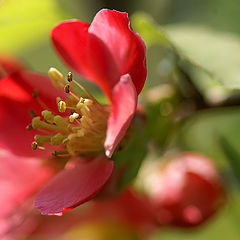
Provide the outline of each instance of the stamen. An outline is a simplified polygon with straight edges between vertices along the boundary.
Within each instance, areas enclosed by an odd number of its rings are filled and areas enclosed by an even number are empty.
[[[65,93],[69,93],[70,91],[70,85],[68,84],[67,83],[64,87],[64,89]]]
[[[70,72],[68,72],[67,77],[67,81],[70,82],[73,80],[72,77],[72,73]]]
[[[69,120],[70,122],[74,122],[75,119],[79,118],[80,115],[77,113],[73,113],[73,114],[69,116]]]
[[[45,103],[39,98],[38,91],[34,90],[33,92],[33,96],[38,102],[43,109],[46,109],[47,107]]]
[[[53,112],[46,110],[45,110],[41,112],[42,115],[45,120],[50,123],[53,123],[54,118],[54,114],[51,113]]]
[[[35,141],[33,142],[32,143],[32,149],[35,150],[38,148],[38,145],[36,141]]]
[[[52,67],[49,71],[49,75],[53,82],[58,87],[63,87],[65,92],[69,94],[63,101],[60,97],[56,98],[59,113],[67,113],[66,110],[69,109],[71,113],[68,117],[57,115],[48,110],[41,111],[42,118],[31,111],[33,117],[32,122],[26,129],[36,129],[46,134],[44,135],[35,135],[35,140],[32,144],[33,149],[49,150],[53,151],[57,149],[43,147],[44,143],[49,143],[54,146],[59,146],[60,151],[56,151],[52,154],[57,157],[65,157],[75,155],[85,156],[89,154],[97,154],[101,151],[103,151],[103,144],[105,136],[108,113],[108,109],[101,105],[88,91],[72,78],[72,72],[68,73],[65,80],[63,79],[62,74]],[[73,82],[85,92],[90,98],[80,97],[73,89],[72,82]],[[41,102],[39,98],[38,94],[35,90],[33,94],[36,99]],[[48,108],[44,106],[44,110]]]
[[[82,88],[82,92],[83,91],[95,102],[99,104],[97,100],[85,89],[82,85],[75,80],[74,79],[72,80],[81,90]]]
[[[52,145],[59,145],[62,141],[65,137],[66,139],[66,136],[64,136],[60,133],[58,133],[54,136],[50,138],[52,139],[50,141]]]
[[[56,125],[57,126],[61,128],[67,128],[68,124],[68,123],[64,118],[59,115],[56,115],[54,118],[54,122]]]
[[[35,135],[34,138],[34,139],[37,143],[40,147],[41,146],[48,142],[50,142],[51,138],[50,136]]]
[[[64,85],[63,75],[55,68],[50,68],[48,72],[48,75],[52,81],[53,85],[58,88],[62,88]]]
[[[61,101],[58,102],[58,108],[59,112],[63,113],[64,112],[66,111],[66,102],[65,102],[61,100]]]
[[[54,151],[52,154],[53,156],[58,157],[70,157],[71,156],[68,152],[64,151],[66,152],[60,152]]]

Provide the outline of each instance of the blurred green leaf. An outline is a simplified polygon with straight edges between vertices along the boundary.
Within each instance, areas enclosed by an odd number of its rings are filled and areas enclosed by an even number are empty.
[[[40,41],[48,38],[51,28],[57,23],[58,23],[63,15],[60,9],[58,9],[57,0],[34,0],[36,1],[28,0],[4,0],[0,2],[0,37],[0,51],[14,53],[35,44]]]
[[[240,153],[236,151],[226,138],[223,136],[219,136],[218,139],[222,150],[226,157],[229,161],[231,165],[232,169],[235,174],[236,178],[237,176],[238,181],[240,181]]]
[[[142,13],[137,13],[133,15],[132,20],[133,27],[143,38],[147,46],[147,47],[160,46],[168,51],[165,55],[159,54],[159,63],[158,67],[165,63],[164,68],[158,69],[161,71],[166,71],[166,62],[172,62],[167,65],[173,65],[171,73],[175,82],[177,83],[184,96],[191,96],[191,91],[195,92],[194,94],[198,99],[196,92],[200,93],[208,104],[212,105],[221,104],[232,95],[236,93],[232,89],[238,89],[240,85],[240,72],[239,68],[240,60],[238,53],[240,49],[240,43],[236,37],[228,37],[219,33],[215,35],[215,32],[201,31],[194,26],[193,27],[181,30],[181,26],[176,25],[163,27],[167,33],[156,24],[151,17]],[[186,93],[186,88],[191,89],[190,93]],[[169,59],[168,54],[174,56]],[[223,79],[229,80],[226,83]]]
[[[226,165],[226,159],[221,144],[219,143],[218,136],[222,136],[228,140],[228,141],[237,152],[240,156],[239,142],[240,134],[240,107],[232,107],[228,108],[210,109],[199,112],[185,121],[178,134],[178,144],[181,146],[182,150],[201,152],[210,156],[215,160],[222,164]]]
[[[145,42],[148,47],[154,44],[160,44],[170,48],[173,49],[174,47],[163,30],[159,27],[149,15],[142,13],[135,13],[131,18],[131,22],[133,27],[135,31],[140,33],[141,37],[143,38]]]
[[[240,39],[239,35],[222,32],[218,32],[203,26],[193,25],[176,24],[174,25],[170,25],[165,28],[166,31],[176,46],[180,48],[184,55],[194,60],[198,64],[207,69],[211,70],[217,80],[224,84],[227,88],[232,89],[240,89],[240,59],[239,55],[240,49]]]
[[[135,118],[130,129],[124,139],[120,144],[121,150],[117,151],[113,156],[113,161],[114,159],[116,171],[120,172],[121,177],[120,178],[120,182],[118,182],[118,187],[120,190],[133,181],[135,178],[147,153],[148,133],[148,128],[142,124],[141,119],[139,124],[138,119]]]

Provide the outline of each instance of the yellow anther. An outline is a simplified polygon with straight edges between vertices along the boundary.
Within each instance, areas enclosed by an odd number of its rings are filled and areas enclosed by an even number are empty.
[[[38,117],[34,117],[32,120],[32,124],[31,124],[33,128],[34,129],[38,129],[39,128],[41,124],[41,120],[39,116]]]
[[[32,149],[35,150],[39,147],[38,146],[37,142],[33,141],[35,142],[32,142]]]
[[[50,124],[41,120],[40,117],[36,117],[32,119],[32,125],[33,129],[38,129],[42,128],[54,130],[57,130],[58,128],[57,126]]]
[[[86,106],[91,106],[93,103],[94,102],[90,99],[86,99],[85,98],[84,103]]]
[[[65,137],[66,136],[64,136],[60,133],[58,133],[52,137],[51,138],[51,144],[54,145],[59,145]]]
[[[80,101],[79,101],[76,106],[77,109],[81,109],[84,105],[84,103]]]
[[[73,121],[79,117],[79,114],[77,113],[73,113],[73,114],[69,116],[69,121],[71,122],[75,122]]]
[[[68,124],[68,122],[62,117],[58,115],[57,115],[55,116],[54,117],[54,123],[55,123],[57,127],[66,128],[67,128]]]
[[[52,137],[48,136],[44,135],[45,136],[40,135],[36,135],[35,134],[34,139],[37,143],[37,144],[41,146],[45,144],[46,142],[50,142],[51,138]]]
[[[58,102],[58,108],[59,112],[63,112],[62,113],[66,111],[66,106],[67,108],[66,103],[67,102],[65,102],[61,100],[61,101]]]
[[[79,102],[82,103],[84,103],[85,99],[82,97],[81,96]]]
[[[50,68],[48,72],[48,75],[51,79],[54,86],[58,88],[62,88],[64,85],[63,75],[55,68]]]
[[[51,113],[53,112],[46,110],[42,111],[41,113],[45,120],[51,123],[53,123],[54,116],[55,115]]]
[[[72,73],[70,71],[67,75],[67,81],[70,82],[72,81]]]

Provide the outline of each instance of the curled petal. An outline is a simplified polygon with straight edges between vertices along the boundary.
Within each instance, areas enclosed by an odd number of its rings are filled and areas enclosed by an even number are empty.
[[[93,159],[78,159],[75,165],[62,171],[53,178],[37,195],[35,201],[35,206],[39,209],[42,214],[47,215],[59,215],[70,209],[75,207],[87,201],[96,195],[99,191],[104,185],[110,177],[113,170],[113,161],[108,160],[103,156]]]
[[[53,43],[55,46],[58,52],[67,64],[81,75],[96,83],[105,93],[111,100],[112,98],[111,90],[117,83],[122,75],[129,73],[131,76],[137,92],[139,94],[144,84],[146,77],[146,70],[145,47],[144,43],[140,36],[132,31],[127,14],[125,13],[103,9],[95,17],[91,25],[90,26],[82,21],[76,20],[65,21],[61,23],[53,29],[52,34]]]
[[[89,29],[89,33],[90,33],[98,37],[105,45],[111,54],[119,70],[121,75],[129,73],[135,86],[137,93],[139,94],[144,84],[146,77],[146,51],[144,42],[138,34],[132,31],[127,13],[113,10],[103,9],[97,13]]]
[[[111,98],[111,89],[114,85],[120,75],[114,64],[114,60],[106,47],[103,42],[94,35],[88,33],[89,25],[79,20],[69,20],[61,23],[54,28],[52,32],[52,37],[53,43],[56,49],[65,62],[73,69],[81,75],[90,80],[94,82]]]
[[[132,82],[131,78],[129,74],[126,74],[121,77],[120,81],[116,85],[113,90],[112,110],[108,120],[107,130],[105,142],[104,144],[105,148],[105,152],[106,156],[111,157],[115,148],[125,134],[134,116],[136,110],[137,100],[137,95],[134,84]]]

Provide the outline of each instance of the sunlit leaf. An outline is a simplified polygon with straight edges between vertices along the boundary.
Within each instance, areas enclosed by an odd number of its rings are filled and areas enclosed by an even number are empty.
[[[159,54],[159,66],[162,66],[161,62],[169,62],[168,54],[171,53],[174,57],[170,59],[173,70],[174,78],[181,89],[185,90],[187,85],[196,90],[202,95],[207,103],[211,105],[215,105],[220,104],[234,94],[233,88],[238,88],[236,78],[239,78],[239,74],[228,75],[228,81],[231,77],[230,84],[226,85],[223,79],[223,73],[229,65],[225,63],[235,62],[233,64],[232,73],[236,73],[240,71],[238,67],[240,58],[236,59],[236,57],[231,58],[225,57],[231,54],[229,50],[234,51],[235,55],[240,50],[240,46],[236,40],[236,38],[223,39],[221,34],[215,36],[214,33],[209,34],[207,31],[203,32],[196,30],[194,26],[187,31],[184,27],[182,32],[181,30],[181,26],[176,25],[165,26],[161,28],[154,22],[152,18],[145,14],[140,13],[136,13],[132,19],[134,29],[139,32],[145,41],[148,47],[159,46],[168,50],[169,53],[165,53],[165,57]],[[214,67],[214,63],[221,62],[218,68]],[[219,45],[218,39],[222,39]],[[224,51],[224,55],[218,53]],[[202,55],[202,59],[198,57]],[[162,67],[161,71],[165,71]],[[222,51],[221,48],[226,48]],[[209,51],[211,55],[209,58]],[[232,48],[229,47],[233,44]],[[227,72],[230,73],[229,69]]]
[[[239,69],[240,61],[239,53],[240,51],[240,38],[238,35],[229,33],[219,32],[213,30],[202,26],[190,25],[176,24],[174,25],[170,25],[165,28],[168,34],[176,46],[180,47],[185,56],[187,56],[192,59],[198,64],[211,71],[217,79],[223,83],[227,87],[231,89],[240,89],[240,67]]]

